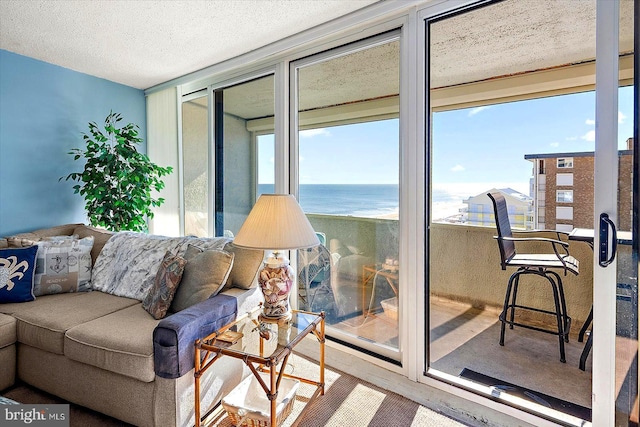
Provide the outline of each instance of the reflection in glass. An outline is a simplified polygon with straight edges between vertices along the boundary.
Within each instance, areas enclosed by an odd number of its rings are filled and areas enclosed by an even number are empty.
[[[298,251],[299,307],[315,311],[324,310],[327,315],[328,333],[343,340],[393,358],[398,358],[398,299],[400,274],[398,229],[399,217],[399,40],[393,39],[298,69],[299,141],[299,202],[324,245],[317,248]]]
[[[266,145],[257,143],[261,139],[258,135],[268,129],[273,133],[274,99],[274,77],[271,75],[216,91],[217,106],[216,117],[222,117],[222,129],[216,128],[216,165],[220,173],[216,173],[216,235],[232,236],[237,233],[257,198],[260,171],[257,158],[267,156],[273,159],[273,150],[269,156]],[[273,175],[269,181],[273,184]],[[223,106],[220,112],[220,101]]]
[[[616,407],[615,426],[624,427],[638,424],[639,409],[638,397],[638,252],[631,245],[631,238],[620,240],[618,245],[617,264],[616,307]],[[619,51],[620,85],[618,101],[619,121],[618,147],[619,151],[618,174],[618,233],[620,237],[629,237],[633,229],[633,199],[640,197],[640,189],[633,186],[634,175],[638,173],[634,166],[634,156],[638,156],[638,142],[633,137],[634,120],[638,120],[639,111],[633,109],[634,69],[633,59],[634,47],[634,1],[622,1],[620,5]]]
[[[208,114],[207,99],[206,95],[195,99],[183,102],[182,107],[182,141],[183,161],[188,167],[183,168],[184,184],[183,192],[184,196],[184,209],[185,235],[192,235],[202,237],[209,236],[209,218],[208,179],[209,167],[208,154],[209,150],[208,137]]]

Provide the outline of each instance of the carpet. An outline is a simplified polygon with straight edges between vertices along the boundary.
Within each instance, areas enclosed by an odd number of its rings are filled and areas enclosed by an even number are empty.
[[[345,373],[326,367],[325,372],[325,395],[317,398],[308,408],[303,417],[299,419],[297,425],[305,427],[342,427],[346,426],[361,427],[469,427],[470,425],[448,417],[443,414],[425,407],[400,395],[380,388]],[[120,427],[129,425],[81,406],[70,404],[70,427]],[[61,399],[24,384],[19,384],[1,393],[6,397],[24,403],[68,403]],[[305,377],[319,374],[317,364],[297,355],[293,354],[287,367],[288,373]],[[282,427],[291,427],[312,394],[313,387],[302,383],[299,387],[292,414],[283,422]],[[208,420],[209,426],[226,427],[233,426],[222,407],[213,410]]]
[[[508,382],[479,373],[466,368],[462,370],[459,376],[477,383],[502,390],[512,395],[573,416],[587,421],[591,421],[591,409],[542,393],[512,384]]]
[[[70,427],[127,427],[131,425],[103,414],[75,404],[70,404],[70,411],[69,415],[70,421]],[[26,384],[18,382],[13,386],[3,391],[1,396],[26,404],[67,404],[68,402],[58,397],[32,387]]]

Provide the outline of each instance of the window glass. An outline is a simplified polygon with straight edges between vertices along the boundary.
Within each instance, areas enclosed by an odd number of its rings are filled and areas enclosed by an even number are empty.
[[[573,158],[558,158],[557,161],[557,167],[560,168],[573,168]]]
[[[573,191],[571,190],[558,190],[556,193],[556,201],[560,203],[573,203]]]
[[[261,182],[273,184],[274,180],[273,156],[273,136],[261,135],[265,126],[273,128],[274,106],[274,77],[270,75],[216,91],[216,167],[216,228],[216,235],[232,236],[237,233],[257,199]],[[270,168],[261,162],[265,158],[272,162]]]
[[[595,142],[595,94],[592,90],[567,84],[565,76],[575,74],[588,64],[595,71],[595,3],[562,1],[530,2],[525,6],[519,0],[502,0],[427,21],[427,148],[428,182],[427,256],[428,336],[425,371],[431,376],[475,390],[490,390],[490,398],[545,414],[545,418],[565,417],[569,407],[578,409],[570,416],[591,420],[591,373],[578,369],[578,357],[585,344],[574,337],[586,320],[592,304],[591,247],[571,242],[570,253],[580,261],[580,275],[559,273],[564,287],[568,315],[572,318],[569,342],[562,358],[557,316],[523,307],[556,310],[550,283],[533,274],[512,276],[519,267],[502,265],[493,204],[487,194],[494,193],[503,196],[514,238],[533,236],[519,231],[538,229],[571,231],[574,227],[593,228],[593,161]],[[518,256],[535,252],[554,255],[553,248],[539,241],[515,243]],[[551,18],[566,15],[581,21],[581,34],[570,41],[566,37],[576,25]],[[500,340],[503,321],[516,323],[505,327],[504,340]],[[552,231],[535,237],[558,238]],[[556,332],[555,336],[522,325]]]
[[[399,40],[392,39],[297,69],[299,117],[299,202],[324,245],[318,248],[298,252],[299,306],[314,311],[324,310],[327,314],[328,334],[345,341],[395,359],[399,358],[398,300],[402,270],[399,260],[399,81]]]
[[[209,226],[209,209],[212,205],[209,199],[209,149],[208,126],[208,101],[205,93],[203,96],[183,102],[182,107],[182,150],[184,164],[190,167],[183,168],[184,222],[184,234],[205,237],[210,235]]]

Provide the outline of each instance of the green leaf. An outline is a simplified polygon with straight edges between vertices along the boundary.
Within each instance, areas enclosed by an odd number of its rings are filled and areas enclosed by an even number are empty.
[[[91,224],[115,231],[122,230],[147,231],[147,219],[153,217],[152,207],[159,207],[165,200],[161,198],[156,200],[151,197],[151,190],[159,191],[165,187],[161,177],[173,172],[171,167],[162,167],[152,163],[146,155],[137,151],[135,145],[143,142],[138,133],[139,126],[132,123],[121,126],[122,118],[121,114],[110,111],[104,122],[102,131],[94,121],[88,124],[89,134],[81,133],[86,148],[73,148],[68,153],[77,161],[85,158],[82,172],[73,172],[62,178],[80,182],[73,186],[74,192],[84,197],[86,210]]]

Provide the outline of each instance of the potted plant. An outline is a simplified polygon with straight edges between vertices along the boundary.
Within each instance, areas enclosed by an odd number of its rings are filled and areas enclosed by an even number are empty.
[[[144,154],[137,151],[136,146],[143,141],[138,132],[140,127],[131,123],[118,127],[122,119],[121,115],[111,111],[105,120],[103,133],[94,121],[88,124],[90,134],[82,133],[87,148],[74,148],[67,154],[74,155],[74,160],[85,159],[83,172],[73,172],[66,176],[66,180],[71,179],[80,182],[74,188],[74,193],[80,193],[85,199],[85,206],[91,225],[102,227],[112,231],[125,230],[147,232],[147,220],[153,217],[152,207],[158,207],[164,202],[163,198],[152,198],[152,190],[159,191],[165,187],[161,177],[173,172],[171,167],[164,168],[155,164]]]

